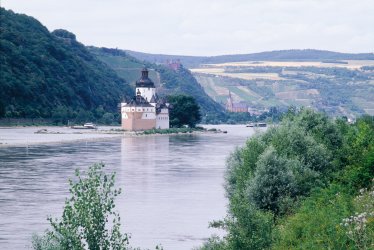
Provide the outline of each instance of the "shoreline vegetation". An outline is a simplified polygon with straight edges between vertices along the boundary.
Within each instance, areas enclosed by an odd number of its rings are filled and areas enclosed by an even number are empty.
[[[83,141],[95,141],[111,139],[121,137],[155,136],[170,135],[195,134],[208,134],[227,133],[227,131],[214,128],[207,129],[202,127],[190,128],[172,128],[163,130],[159,129],[155,129],[143,131],[126,131],[118,127],[111,128],[109,127],[97,130],[87,129],[71,129],[70,127],[52,126],[45,126],[41,127],[37,126],[31,127],[0,127],[0,147],[11,147],[35,145],[55,144],[76,142]]]
[[[179,128],[159,129],[154,129],[142,131],[139,133],[135,132],[136,135],[164,135],[183,134],[190,134],[195,133],[193,134],[200,133],[227,133],[227,131],[223,131],[219,129],[213,128],[208,129],[201,127],[190,128],[188,127],[181,127],[183,128]]]
[[[214,250],[291,249],[373,249],[374,245],[374,116],[361,116],[352,125],[343,119],[332,119],[324,114],[308,109],[303,109],[297,112],[290,110],[278,125],[267,129],[264,133],[257,134],[249,138],[243,146],[235,149],[227,159],[224,185],[228,202],[227,213],[225,217],[210,223],[210,227],[222,229],[226,233],[224,237],[212,236],[197,250]]]

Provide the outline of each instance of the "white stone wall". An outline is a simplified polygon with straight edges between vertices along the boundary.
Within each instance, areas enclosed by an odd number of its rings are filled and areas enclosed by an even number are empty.
[[[121,110],[122,120],[126,120],[129,119],[129,116],[132,117],[132,113],[141,113],[141,120],[148,121],[154,120],[156,123],[156,128],[159,129],[168,129],[169,127],[169,113],[168,109],[161,109],[161,111],[157,116],[156,113],[156,108],[154,107],[125,107],[126,103],[121,103]]]
[[[151,99],[154,94],[155,96],[155,88],[150,88],[142,87],[138,87],[140,88],[136,88],[136,92],[134,93],[138,93],[138,91],[140,92],[142,97],[144,98],[149,102]]]
[[[168,129],[169,127],[169,116],[168,109],[161,109],[161,112],[157,115],[156,122],[156,128],[159,129]]]
[[[134,112],[142,112],[142,119],[148,119],[146,120],[152,119],[156,119],[156,112],[155,107],[125,107],[126,104],[125,103],[121,103],[121,111],[122,119],[128,119],[128,117],[127,113]]]

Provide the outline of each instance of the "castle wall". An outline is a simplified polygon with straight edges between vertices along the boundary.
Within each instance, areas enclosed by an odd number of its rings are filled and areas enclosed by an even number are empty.
[[[170,127],[169,124],[169,114],[168,109],[161,109],[161,111],[158,115],[157,113],[156,124],[156,128],[159,129],[168,129]]]
[[[169,116],[167,115],[157,115],[156,124],[156,128],[159,129],[168,129],[169,127]]]
[[[126,112],[122,117],[122,128],[126,130],[135,131],[145,130],[154,129],[156,126],[156,119],[142,119],[143,113],[141,112]]]

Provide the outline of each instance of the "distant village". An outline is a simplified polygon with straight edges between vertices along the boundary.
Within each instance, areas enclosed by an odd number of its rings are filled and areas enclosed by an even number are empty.
[[[239,113],[249,113],[252,115],[260,115],[265,112],[267,112],[270,110],[266,109],[260,109],[252,107],[249,106],[247,102],[242,101],[238,102],[234,102],[234,100],[232,96],[230,91],[229,90],[228,97],[226,103],[221,103],[221,105],[225,106],[225,108],[228,112]],[[171,69],[175,71],[178,71],[182,66],[182,65],[179,59],[174,60],[170,59],[165,61],[167,62],[164,65]]]
[[[261,110],[249,107],[249,105],[245,102],[244,101],[238,102],[234,102],[230,91],[229,90],[229,95],[225,106],[227,111],[237,113],[243,113],[247,112],[251,114],[252,115],[260,115],[265,112],[266,112],[270,111],[267,109]]]

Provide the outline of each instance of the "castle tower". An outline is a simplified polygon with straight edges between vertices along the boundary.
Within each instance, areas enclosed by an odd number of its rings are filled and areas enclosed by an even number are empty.
[[[153,82],[148,76],[148,72],[147,68],[143,68],[142,71],[142,75],[140,79],[136,82],[136,91],[137,95],[139,92],[140,94],[146,101],[150,102],[152,98],[156,93],[155,88],[155,86]]]
[[[152,129],[156,127],[156,108],[144,99],[141,95],[137,94],[129,103],[123,104],[121,108],[122,118],[122,128],[126,130],[134,131],[141,130],[147,130]]]
[[[154,83],[149,79],[148,75],[148,71],[145,67],[142,71],[142,75],[140,79],[136,82],[136,86],[135,95],[131,100],[127,101],[121,103],[121,110],[122,128],[126,130],[132,131],[147,130],[156,128],[159,129],[169,129],[169,104],[164,100],[159,99],[156,93]]]

